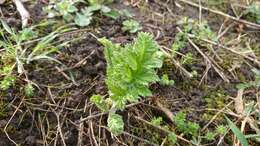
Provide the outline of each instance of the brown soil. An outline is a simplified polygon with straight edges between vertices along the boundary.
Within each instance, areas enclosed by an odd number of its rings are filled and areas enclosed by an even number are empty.
[[[0,116],[0,146],[10,146],[14,145],[7,137],[3,129],[19,105],[19,108],[7,127],[10,138],[18,144],[32,146],[44,145],[43,136],[49,145],[54,145],[55,141],[59,145],[63,145],[60,134],[56,134],[59,120],[65,143],[70,146],[77,146],[79,135],[79,119],[100,113],[100,111],[92,104],[89,101],[90,96],[94,94],[107,95],[107,90],[105,84],[105,74],[106,64],[103,54],[103,48],[91,34],[91,33],[98,37],[106,37],[115,42],[123,44],[129,42],[135,38],[136,34],[129,34],[121,30],[122,22],[125,18],[121,18],[117,20],[112,20],[104,16],[98,16],[93,23],[90,28],[77,30],[59,39],[68,39],[81,36],[81,40],[68,46],[59,51],[55,57],[65,65],[43,61],[38,62],[26,67],[28,71],[28,78],[38,85],[39,88],[33,98],[27,98],[20,94],[21,88],[18,86],[24,83],[21,77],[15,87],[2,94],[1,101],[9,103],[5,109],[6,116]],[[211,96],[213,92],[221,91],[221,94],[226,96],[235,97],[237,93],[235,85],[242,81],[234,77],[227,71],[225,71],[227,77],[230,81],[230,84],[225,83],[212,67],[208,73],[206,78],[199,87],[199,84],[206,68],[206,62],[192,46],[188,45],[180,53],[192,52],[196,60],[194,64],[183,66],[189,71],[196,70],[198,74],[197,78],[188,79],[182,72],[171,63],[164,66],[163,69],[158,71],[160,75],[166,72],[171,79],[175,80],[175,86],[162,86],[158,84],[151,85],[155,98],[159,101],[174,114],[183,110],[187,111],[187,118],[192,121],[199,123],[202,127],[209,122],[202,117],[207,112],[208,104],[205,102],[204,97]],[[169,2],[167,6],[163,5],[164,1],[159,2],[152,0],[147,4],[141,2],[136,8],[132,5],[121,2],[116,2],[109,7],[120,9],[126,9],[135,15],[134,19],[138,20],[143,26],[143,30],[154,34],[156,41],[162,46],[170,49],[177,31],[176,21],[184,16],[188,16],[192,18],[198,18],[198,9],[190,6],[186,6],[181,10]],[[170,121],[164,113],[160,111],[151,98],[146,98],[144,102],[128,108],[124,111],[119,113],[124,116],[126,131],[144,139],[150,139],[152,132],[142,127],[146,126],[132,117],[138,116],[149,121],[153,117],[161,116],[171,125]],[[106,124],[107,115],[93,117],[91,120],[83,123],[82,144],[88,146],[94,143],[92,135],[96,136],[102,145],[122,145],[119,141],[112,137],[108,131],[100,126]],[[14,6],[5,6],[2,10],[8,23],[12,26],[19,28],[20,22]],[[32,23],[36,23],[45,18],[40,10],[45,4],[39,2],[30,9],[33,17]],[[223,18],[211,19],[212,14],[205,12],[203,18],[208,19],[213,29],[217,31],[223,21]],[[144,141],[140,141],[129,136],[123,135],[118,137],[120,140],[129,145],[148,145]],[[247,80],[252,80],[253,76],[245,63],[244,66],[236,70]],[[135,133],[132,129],[139,129],[143,128],[143,133]],[[77,67],[73,66],[84,59],[86,60]],[[65,73],[69,77],[73,76],[74,82],[64,76]],[[232,99],[226,99],[223,104],[229,103]],[[216,146],[217,140],[210,144]],[[59,72],[57,67],[65,71]],[[203,51],[208,51],[203,47]],[[219,119],[219,123],[224,122]],[[229,145],[225,143],[222,145]]]

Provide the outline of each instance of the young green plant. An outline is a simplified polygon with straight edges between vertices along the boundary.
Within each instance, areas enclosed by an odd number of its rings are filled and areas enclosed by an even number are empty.
[[[113,134],[117,135],[121,133],[123,129],[123,124],[121,116],[116,114],[117,109],[123,110],[127,102],[137,102],[141,96],[145,97],[153,95],[149,88],[149,84],[159,81],[161,79],[157,76],[155,68],[161,68],[163,60],[163,54],[159,50],[158,44],[154,41],[151,35],[147,33],[142,32],[138,34],[138,37],[131,43],[122,46],[119,44],[115,44],[108,40],[104,38],[98,40],[104,45],[104,50],[105,58],[107,63],[106,76],[106,84],[108,88],[109,92],[109,96],[106,100],[96,95],[91,96],[91,101],[95,103],[99,107],[103,105],[110,105],[109,111],[108,126],[110,130]],[[105,107],[100,109],[106,109]]]
[[[109,17],[116,18],[118,17],[119,13],[117,13],[113,10],[106,6],[104,5],[113,2],[113,0],[88,0],[88,6],[84,0],[78,0],[74,1],[66,0],[58,1],[60,0],[51,0],[48,6],[44,7],[44,11],[48,14],[48,18],[61,17],[68,23],[73,22],[77,25],[82,27],[87,26],[92,22],[94,12],[98,12],[99,11],[103,14]],[[82,3],[87,6],[80,9],[77,6],[81,3]]]
[[[122,29],[123,31],[127,31],[131,33],[135,33],[142,29],[142,27],[141,27],[139,22],[136,21],[131,19],[132,20],[127,20],[123,21],[123,25]]]

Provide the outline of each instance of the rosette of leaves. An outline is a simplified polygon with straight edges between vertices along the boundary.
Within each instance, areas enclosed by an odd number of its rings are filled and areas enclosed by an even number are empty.
[[[131,33],[135,33],[143,28],[140,26],[140,23],[134,20],[125,20],[123,23],[122,31],[123,29],[123,31],[127,31]]]
[[[124,109],[127,102],[137,102],[142,95],[144,97],[153,95],[149,88],[149,84],[156,82],[161,80],[156,73],[156,68],[161,68],[162,64],[163,56],[161,51],[160,53],[157,43],[153,39],[151,35],[147,33],[141,32],[138,36],[133,43],[126,44],[124,47],[119,44],[115,44],[107,39],[103,38],[98,40],[104,45],[104,50],[105,58],[107,62],[106,76],[106,84],[109,90],[109,98],[112,103],[110,109],[110,114],[115,114],[117,109]],[[115,115],[110,117],[110,121],[108,125],[110,130],[113,134],[120,134],[117,129],[122,129],[122,125],[118,125],[118,127],[111,123],[112,119]],[[106,102],[99,101],[95,101],[96,105],[100,107],[100,103]],[[118,123],[122,123],[119,119],[120,116],[117,116]],[[96,98],[95,94],[91,99],[94,101],[93,98]],[[104,100],[103,98],[99,98],[100,100]],[[115,133],[112,131],[118,131]],[[113,127],[110,126],[113,125]]]

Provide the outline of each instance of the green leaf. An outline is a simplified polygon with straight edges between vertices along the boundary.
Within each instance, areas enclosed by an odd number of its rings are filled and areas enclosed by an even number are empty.
[[[185,117],[186,119],[186,114],[182,112],[178,112],[174,119],[174,123],[176,124],[178,131],[179,131],[185,134],[186,135],[188,135],[197,136],[199,128],[200,128],[199,125],[193,122],[187,121],[186,121]]]
[[[91,5],[95,5],[99,4],[100,5],[112,3],[114,0],[88,0],[89,4]]]
[[[163,120],[162,117],[158,117],[156,118],[154,117],[151,121],[152,124],[158,126],[160,126]]]
[[[103,5],[102,7],[101,5],[101,12],[106,13],[112,12],[110,11],[112,10],[108,7]]]
[[[35,90],[33,86],[31,85],[33,84],[28,83],[24,88],[25,95],[28,97],[32,97],[34,93],[34,89]]]
[[[29,40],[35,37],[36,35],[36,33],[31,29],[33,28],[24,28],[23,30],[19,32],[19,39],[22,40],[20,41]]]
[[[249,145],[244,134],[240,131],[237,127],[229,118],[225,116],[226,119],[230,128],[235,135],[241,143],[243,146],[249,146]]]
[[[108,111],[110,106],[103,98],[101,95],[92,95],[90,99],[90,101],[96,105],[100,110],[104,111]]]
[[[90,17],[88,17],[80,13],[76,13],[76,16],[74,20],[77,25],[82,27],[87,26],[90,24],[92,18]]]
[[[97,5],[92,5],[84,9],[85,14],[87,11],[87,13],[97,11],[101,9],[102,5],[96,4]]]
[[[118,135],[122,133],[124,129],[124,123],[122,118],[123,117],[117,114],[111,113],[109,113],[108,120],[107,119],[108,125],[108,127],[111,132],[115,135],[117,136]]]
[[[177,141],[177,137],[175,133],[172,132],[168,134],[167,139],[171,145],[174,145]]]
[[[216,133],[223,135],[224,135],[227,130],[227,128],[225,126],[221,125],[219,125],[216,129]]]
[[[75,6],[71,4],[71,5],[68,6],[68,12],[72,13],[77,11],[78,10]]]
[[[138,22],[134,20],[130,19],[132,20],[127,20],[123,21],[123,25],[122,30],[125,31],[129,31],[131,33],[135,33],[140,30],[142,29],[142,28]]]
[[[120,17],[120,13],[119,12],[115,10],[111,10],[111,11],[104,13],[104,15],[113,19],[118,19]]]
[[[4,29],[10,34],[14,34],[14,32],[12,30],[5,21],[0,18],[1,23]]]
[[[2,81],[0,81],[0,89],[5,90],[6,90],[15,84],[16,78],[15,76],[10,75],[6,75]]]
[[[163,85],[171,86],[174,85],[175,81],[174,83],[174,80],[170,80],[167,74],[163,74],[162,79],[161,77],[160,83]]]
[[[118,13],[123,16],[127,17],[132,18],[134,15],[130,13],[127,9],[122,9],[124,10],[119,10]]]
[[[215,134],[215,133],[209,131],[209,132],[206,133],[205,138],[210,141],[214,140],[216,135]]]

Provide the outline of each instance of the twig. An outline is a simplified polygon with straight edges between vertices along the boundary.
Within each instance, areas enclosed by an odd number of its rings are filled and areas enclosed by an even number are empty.
[[[14,140],[12,140],[6,130],[7,130],[7,128],[10,123],[17,112],[22,104],[24,100],[24,96],[21,101],[15,110],[11,117],[8,121],[4,128],[4,132],[9,140],[13,143],[13,144],[18,145]]]
[[[189,78],[192,78],[194,76],[189,72],[183,67],[181,65],[177,60],[173,59],[172,55],[164,50],[163,48],[166,48],[167,50],[171,50],[166,47],[164,46],[161,47],[160,46],[160,50],[168,57],[171,58],[174,64],[175,66],[176,64],[176,67],[180,69],[184,74],[185,75]]]
[[[84,128],[84,123],[79,123],[78,135],[78,139],[77,146],[84,146],[82,144],[82,140]],[[80,117],[80,121],[82,118],[83,117]]]
[[[145,139],[143,139],[134,135],[124,131],[123,134],[134,138],[138,140],[142,141],[152,146],[158,146],[158,145],[151,142]]]
[[[88,124],[89,124],[91,136],[94,144],[94,146],[98,146],[98,144],[94,134],[93,125],[92,120],[90,120]],[[89,112],[91,117],[92,113],[92,111],[91,113],[92,108],[90,108]]]
[[[28,24],[28,22],[30,18],[30,14],[29,13],[25,8],[21,0],[13,0],[13,1],[15,4],[17,8],[17,10],[19,13],[21,17],[22,21],[22,27],[26,27]]]
[[[69,67],[62,69],[58,70],[58,72],[62,72],[73,69],[80,67],[83,63],[84,64],[85,61],[92,56],[95,52],[95,50],[93,50],[90,54],[81,60],[77,63],[71,67]]]
[[[179,0],[179,1],[190,5],[196,7],[200,8],[204,10],[206,10],[213,13],[223,16],[235,21],[251,26],[251,28],[260,29],[260,25],[255,23],[250,22],[236,17],[232,16],[220,11],[215,10],[202,6],[199,5],[190,1],[186,0]]]
[[[259,60],[258,60],[255,58],[253,58],[243,54],[244,53],[240,53],[236,51],[235,50],[223,45],[210,40],[204,39],[200,39],[203,41],[214,45],[222,48],[234,54],[241,56],[246,59],[252,62],[260,68],[260,64]]]
[[[230,102],[224,107],[215,114],[207,124],[203,127],[201,131],[203,131],[216,119],[218,115],[222,113],[226,108],[227,107],[233,103],[233,101]]]
[[[155,128],[161,131],[166,134],[171,134],[171,132],[162,128],[151,123],[137,116],[134,116],[134,118],[142,122]],[[191,144],[190,141],[189,141],[186,139],[178,135],[176,135],[177,138],[181,140],[190,144]]]
[[[143,139],[134,135],[124,131],[123,130],[123,134],[129,136],[138,140],[146,143],[152,146],[160,146],[157,144],[155,144],[145,139]],[[102,128],[106,129],[108,131],[110,130],[108,128],[104,126],[99,126]]]
[[[156,104],[159,108],[162,112],[163,111],[170,121],[174,123],[174,119],[173,121],[174,117],[174,116],[172,112],[167,108],[162,105],[159,101],[160,100],[156,100]]]
[[[57,113],[53,108],[52,110],[55,115],[56,115],[57,121],[57,133],[59,133],[61,140],[63,144],[63,146],[66,146],[65,138],[62,131],[62,123],[60,121],[60,116],[62,112],[63,109]],[[65,102],[64,100],[63,106],[64,106]],[[56,137],[58,136],[57,134]]]

